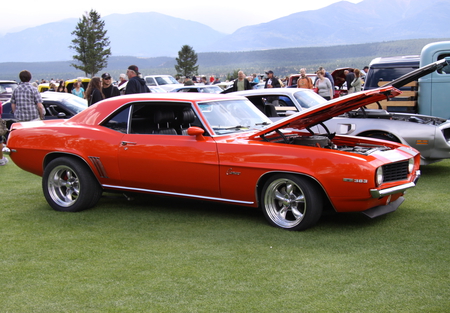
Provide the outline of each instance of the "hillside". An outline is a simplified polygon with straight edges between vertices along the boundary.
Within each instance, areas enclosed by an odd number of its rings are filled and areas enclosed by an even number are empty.
[[[262,73],[267,70],[271,69],[279,76],[283,76],[298,72],[300,68],[305,67],[310,72],[315,71],[320,65],[329,70],[347,66],[361,68],[369,63],[374,57],[419,54],[423,46],[431,42],[449,40],[442,37],[442,39],[423,39],[383,42],[364,44],[300,48],[276,49],[260,51],[238,52],[222,52],[198,53],[199,74],[208,75],[225,75],[239,69],[247,73]],[[25,68],[31,71],[35,80],[39,79],[61,78],[66,79],[85,75],[70,66],[70,61],[60,62],[40,62],[30,63],[18,62],[0,63],[0,79],[18,79],[18,73]],[[101,72],[110,72],[116,79],[120,73],[124,73],[129,65],[137,64],[144,75],[155,74],[176,74],[174,67],[176,62],[174,58],[165,57],[151,58],[123,57],[110,57],[108,64],[108,68]]]

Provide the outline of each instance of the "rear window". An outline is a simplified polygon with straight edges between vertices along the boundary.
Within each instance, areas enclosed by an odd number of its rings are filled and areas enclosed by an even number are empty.
[[[386,83],[398,78],[418,68],[418,64],[417,67],[398,67],[374,68],[370,68],[366,80],[365,85],[365,89],[373,89],[379,87],[378,83],[381,81],[386,82]]]
[[[16,89],[18,85],[17,83],[1,82],[0,83],[0,94],[2,94],[6,93],[10,94]]]

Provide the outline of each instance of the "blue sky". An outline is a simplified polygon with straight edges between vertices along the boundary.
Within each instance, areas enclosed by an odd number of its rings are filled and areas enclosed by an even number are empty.
[[[42,2],[33,0],[24,2],[6,1],[2,5],[2,20],[0,30],[0,35],[21,30],[30,27],[36,26],[69,18],[79,18],[86,12],[94,9],[103,17],[115,13],[124,14],[138,12],[156,12],[205,24],[224,33],[231,33],[240,27],[262,23],[302,11],[319,9],[341,0],[319,0],[311,1],[299,0],[271,1],[213,0],[202,1],[190,0],[148,1],[87,0]],[[363,0],[347,0],[353,3],[361,2]]]

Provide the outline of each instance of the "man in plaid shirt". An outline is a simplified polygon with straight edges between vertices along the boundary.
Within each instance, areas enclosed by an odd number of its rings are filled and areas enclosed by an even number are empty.
[[[19,77],[21,82],[17,88],[13,92],[11,99],[11,107],[15,117],[20,121],[31,121],[33,120],[44,119],[45,114],[45,110],[42,102],[42,98],[36,87],[35,87],[30,84],[31,77],[32,77],[30,72],[26,70],[20,72]]]

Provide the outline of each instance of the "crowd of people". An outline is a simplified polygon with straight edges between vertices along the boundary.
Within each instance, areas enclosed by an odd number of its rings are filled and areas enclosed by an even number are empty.
[[[70,92],[76,96],[86,99],[89,106],[105,99],[123,94],[148,93],[150,91],[136,65],[130,65],[125,74],[120,74],[117,86],[112,84],[112,76],[108,73],[104,73],[99,77],[92,77],[85,91],[80,77],[74,84]],[[37,82],[30,83],[32,76],[29,71],[24,70],[19,73],[20,83],[11,96],[11,109],[18,121],[31,121],[45,119],[45,110],[42,102],[42,98],[37,88]],[[316,72],[314,81],[306,73],[306,69],[300,69],[299,76],[296,82],[296,87],[312,89],[328,101],[334,97],[335,82],[332,76],[321,66]],[[247,77],[243,71],[238,71],[238,76],[232,83],[229,91],[238,91],[251,89],[259,83],[264,83],[264,88],[278,88],[287,86],[289,78],[280,79],[275,76],[273,71],[269,70],[263,75],[253,74]],[[358,69],[344,71],[347,93],[360,92],[368,67],[365,67],[362,71]],[[199,78],[193,76],[184,78],[179,82],[185,85],[203,84],[207,85],[221,83],[219,77],[210,76],[209,80],[205,75]],[[56,81],[52,79],[49,84],[49,91],[60,92],[68,92],[65,80]],[[0,167],[8,162],[0,148]],[[278,98],[266,99],[272,104],[277,105]],[[0,145],[2,148],[4,143],[0,141]],[[126,83],[126,89],[121,89]],[[47,83],[42,79],[40,83]]]

